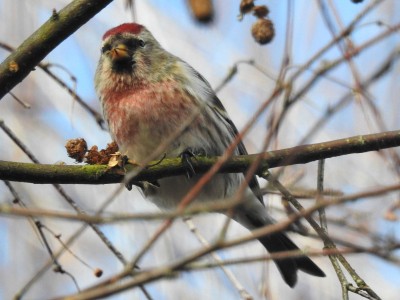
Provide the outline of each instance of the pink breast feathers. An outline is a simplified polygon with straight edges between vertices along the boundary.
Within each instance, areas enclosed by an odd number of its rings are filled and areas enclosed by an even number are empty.
[[[133,143],[140,144],[149,144],[148,138],[154,142],[155,146],[160,143],[181,126],[190,115],[195,107],[196,100],[184,90],[177,88],[168,82],[146,85],[136,85],[134,89],[109,93],[104,93],[103,104],[103,108],[105,116],[109,124],[110,130],[116,142],[122,149],[126,148]],[[155,149],[148,149],[150,151]]]

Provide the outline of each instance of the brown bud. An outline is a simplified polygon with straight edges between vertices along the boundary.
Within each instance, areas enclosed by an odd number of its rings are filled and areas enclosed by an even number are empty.
[[[254,38],[258,43],[263,45],[269,43],[273,38],[275,34],[274,27],[272,21],[268,19],[259,19],[253,24],[252,29],[252,34]]]
[[[74,159],[78,162],[82,162],[87,151],[87,145],[86,141],[82,138],[77,138],[79,139],[74,139],[68,140],[65,146],[66,150],[67,150],[68,156]]]
[[[189,0],[188,2],[193,14],[197,21],[204,23],[207,23],[213,20],[213,5],[212,0]]]
[[[10,72],[15,73],[19,71],[19,67],[18,63],[13,60],[14,61],[9,62],[9,68],[8,68]]]
[[[246,14],[248,13],[253,9],[254,5],[254,0],[242,0],[240,4],[240,13],[242,14]]]
[[[100,277],[102,276],[103,272],[104,271],[98,268],[97,267],[94,271],[94,275],[99,278]]]
[[[263,5],[261,6],[255,6],[253,9],[253,15],[259,18],[263,18],[267,16],[269,14],[269,10],[267,6]]]

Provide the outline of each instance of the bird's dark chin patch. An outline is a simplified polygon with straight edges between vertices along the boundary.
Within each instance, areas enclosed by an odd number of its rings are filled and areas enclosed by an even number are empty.
[[[112,64],[112,70],[117,73],[132,73],[134,68],[135,62],[130,59],[117,59],[119,60],[114,60]]]

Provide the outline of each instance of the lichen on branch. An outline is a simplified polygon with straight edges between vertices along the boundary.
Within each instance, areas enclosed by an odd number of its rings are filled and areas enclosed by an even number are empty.
[[[238,173],[245,172],[252,163],[261,156],[262,160],[257,170],[257,174],[261,174],[269,168],[298,164],[303,164],[322,159],[357,153],[373,151],[400,146],[400,130],[374,134],[357,136],[327,142],[305,145],[257,154],[231,157],[227,162],[223,164],[219,172],[225,172]],[[63,184],[105,184],[123,182],[125,173],[134,170],[137,166],[128,164],[122,168],[118,167],[112,168],[106,165],[50,165],[0,161],[0,180],[4,180],[42,184],[58,183]],[[185,167],[181,162],[181,158],[168,158],[151,164],[134,177],[133,182],[148,181],[152,182],[164,177],[182,175],[186,173]],[[199,174],[207,172],[221,157],[197,157],[192,162],[194,170]]]

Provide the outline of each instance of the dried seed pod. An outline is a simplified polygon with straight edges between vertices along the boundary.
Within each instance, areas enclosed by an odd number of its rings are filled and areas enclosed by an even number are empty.
[[[275,32],[273,24],[271,20],[267,19],[259,19],[253,24],[252,29],[252,34],[254,38],[258,43],[263,45],[269,43],[273,38],[275,34]]]
[[[248,13],[253,9],[254,5],[254,0],[242,0],[240,4],[240,13],[242,14],[246,14]]]
[[[68,140],[65,146],[66,150],[67,150],[68,156],[74,159],[78,162],[82,162],[87,151],[87,145],[86,141],[82,138],[76,138],[78,139],[74,139]]]
[[[263,5],[259,6],[255,6],[253,9],[253,15],[259,18],[263,18],[267,16],[269,14],[269,10],[267,6]]]

